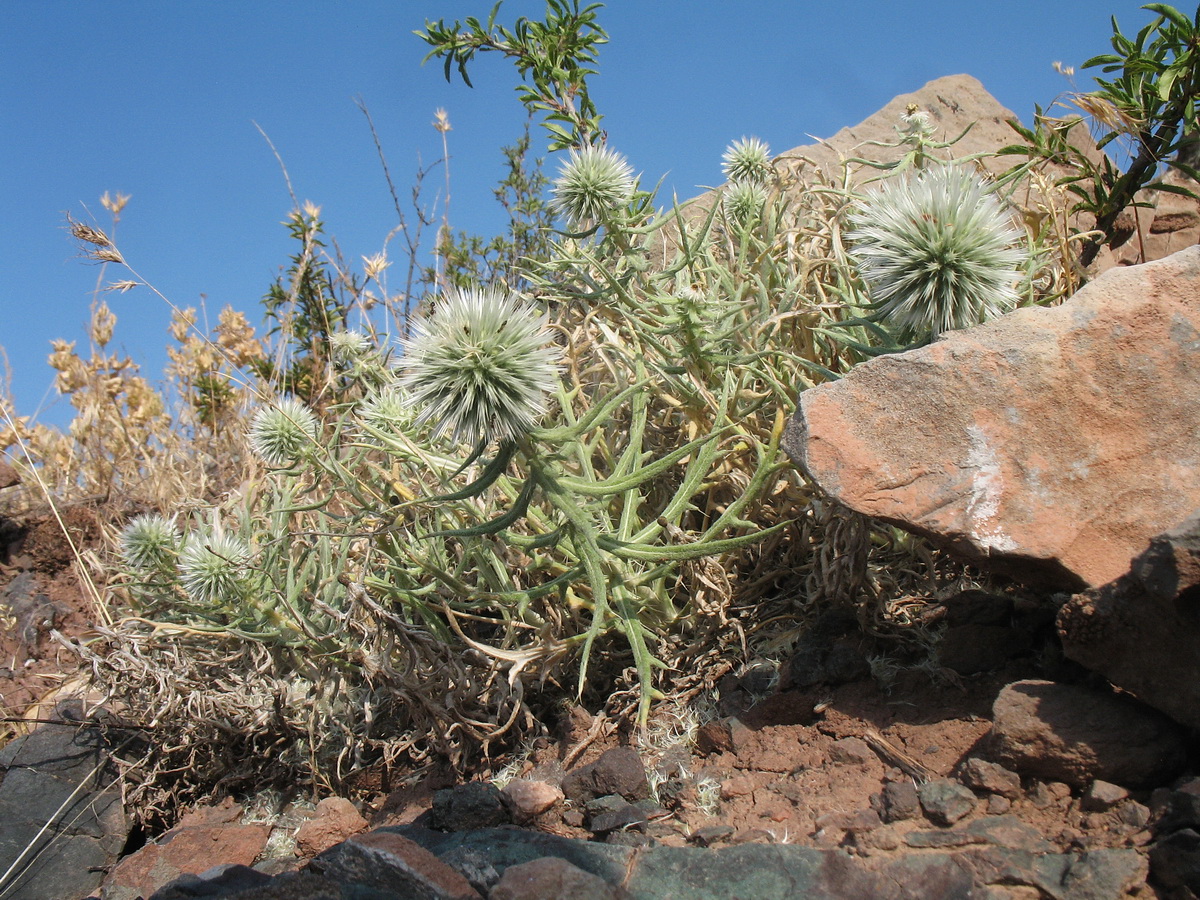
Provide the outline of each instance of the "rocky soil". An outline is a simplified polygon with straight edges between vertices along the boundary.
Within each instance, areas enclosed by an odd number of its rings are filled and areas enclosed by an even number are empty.
[[[845,613],[827,614],[783,666],[753,665],[728,680],[705,716],[662,714],[642,739],[578,708],[563,718],[557,734],[468,781],[429,769],[395,781],[395,789],[348,797],[215,797],[164,835],[107,835],[105,871],[77,871],[78,894],[116,900],[177,897],[472,896],[785,897],[801,882],[808,897],[922,897],[957,896],[1018,897],[1185,897],[1200,829],[1200,782],[1191,738],[1163,716],[1114,693],[1061,655],[1053,627],[1058,598],[970,591],[948,599],[938,614],[943,634],[939,663],[904,669],[867,660],[868,644]],[[0,601],[16,626],[6,632],[5,702],[17,714],[70,678],[72,662],[52,633],[84,631],[93,615],[50,521],[8,527],[0,573]],[[24,737],[4,749],[0,820],[36,822],[12,773],[37,771],[28,754],[57,752]],[[44,869],[9,897],[65,897],[63,874]],[[66,851],[82,830],[64,829],[42,858],[49,864],[82,856]],[[57,726],[58,739],[98,748],[97,728]],[[94,518],[81,507],[67,517],[85,545],[97,535]],[[91,831],[127,829],[129,819],[98,816]],[[53,698],[34,715],[52,717]],[[354,893],[369,882],[382,894]]]

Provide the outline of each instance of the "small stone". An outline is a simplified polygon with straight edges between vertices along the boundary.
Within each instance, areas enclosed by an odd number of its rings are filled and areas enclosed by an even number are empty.
[[[869,831],[882,826],[882,821],[874,809],[864,809],[852,812],[844,811],[836,811],[820,815],[815,819],[814,824],[818,830],[840,830],[846,832],[856,833]]]
[[[728,825],[711,825],[697,829],[688,836],[688,841],[703,847],[708,847],[714,844],[728,841],[735,834],[735,829]]]
[[[1129,797],[1129,792],[1122,787],[1097,779],[1089,787],[1086,792],[1082,795],[1080,805],[1084,811],[1093,812],[1103,812],[1107,811]]]
[[[634,748],[626,746],[612,749],[605,752],[593,763],[575,770],[564,777],[560,785],[565,797],[577,803],[584,802],[589,798],[611,794],[619,794],[632,803],[646,798],[651,794],[645,768],[638,753]]]
[[[463,831],[509,824],[512,818],[503,801],[500,790],[489,782],[470,782],[434,792],[429,821],[434,829],[445,831]]]
[[[976,798],[970,790],[958,782],[947,779],[937,779],[921,785],[918,791],[921,806],[928,818],[936,824],[944,826],[953,825],[971,812],[976,804]]]
[[[600,835],[619,830],[627,830],[632,829],[643,830],[648,821],[646,812],[631,804],[626,804],[620,809],[602,812],[591,819],[589,827],[594,834]]]
[[[321,799],[317,805],[314,815],[300,826],[296,835],[296,855],[311,857],[321,853],[351,836],[367,829],[368,823],[348,799],[337,797]]]
[[[865,767],[878,758],[863,739],[855,737],[846,737],[834,742],[829,751],[829,757],[831,762]]]
[[[916,787],[910,782],[893,782],[886,785],[882,792],[882,800],[883,812],[881,818],[886,822],[894,822],[913,818],[918,815],[920,808],[919,796]]]
[[[515,823],[521,825],[530,823],[538,816],[548,811],[565,798],[562,792],[557,786],[546,782],[522,779],[516,779],[506,784],[501,793],[504,801],[508,805]]]
[[[695,748],[698,755],[706,756],[719,752],[734,752],[734,746],[731,732],[728,722],[724,720],[718,720],[705,723],[697,731],[695,742]]]
[[[961,776],[963,783],[973,789],[1003,796],[1011,800],[1020,796],[1022,788],[1020,778],[1017,774],[998,764],[973,756],[963,765]]]
[[[1128,800],[1117,806],[1117,817],[1122,824],[1135,831],[1146,827],[1150,818],[1150,811],[1146,806],[1133,800]]]
[[[892,851],[898,849],[901,845],[900,837],[892,826],[885,825],[879,828],[860,833],[855,835],[857,845],[867,849],[883,851]]]
[[[729,800],[750,795],[755,791],[755,781],[750,775],[739,775],[728,779],[721,784],[720,795],[722,800]]]
[[[1012,806],[1012,801],[1008,798],[998,794],[993,794],[988,796],[986,807],[986,811],[988,815],[1002,815],[1008,812]]]

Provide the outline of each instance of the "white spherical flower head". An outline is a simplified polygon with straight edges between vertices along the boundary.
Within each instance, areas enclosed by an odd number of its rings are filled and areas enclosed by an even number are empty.
[[[391,385],[371,394],[362,404],[357,413],[359,420],[368,427],[382,431],[395,433],[404,431],[411,425],[416,414],[411,400],[399,386]]]
[[[877,308],[876,318],[909,338],[934,338],[946,331],[972,326],[1011,310],[1019,299],[1014,285],[1028,254],[1016,245],[1023,237],[985,183],[973,172],[950,164],[930,169],[917,176],[893,180],[867,198],[865,208],[852,219],[851,254]]]
[[[528,304],[518,301],[515,297],[490,289],[449,290],[431,315],[417,322],[414,336],[404,343],[402,385],[419,411],[415,424],[433,423],[434,436],[449,431],[456,440],[475,444],[490,437],[500,441],[515,439],[528,431],[546,410],[546,396],[557,384],[559,351],[553,345],[544,317]]]
[[[740,225],[751,224],[761,216],[766,200],[765,191],[760,184],[750,181],[734,181],[724,189],[723,199],[726,211],[731,219]]]
[[[319,430],[316,417],[310,409],[294,398],[288,398],[261,410],[253,417],[249,433],[251,449],[271,467],[284,467],[292,465],[304,454],[315,446]]]
[[[214,606],[236,602],[242,597],[247,585],[247,567],[251,560],[250,547],[237,536],[213,532],[205,534],[192,534],[185,542],[178,559],[178,570],[183,587],[191,599],[198,604]]]
[[[372,347],[367,334],[354,330],[332,332],[328,337],[330,354],[335,363],[342,365],[351,365],[364,357]]]
[[[180,533],[173,520],[153,513],[133,518],[120,534],[120,552],[122,559],[130,569],[142,573],[166,570],[174,566],[181,539]]]
[[[722,171],[730,182],[742,182],[758,185],[764,185],[772,173],[771,159],[768,145],[756,137],[744,138],[729,145],[723,155]]]
[[[553,205],[566,217],[572,228],[581,229],[603,222],[628,204],[635,190],[635,181],[631,167],[622,155],[602,145],[590,145],[580,149],[572,149],[568,160],[563,163],[553,189]]]

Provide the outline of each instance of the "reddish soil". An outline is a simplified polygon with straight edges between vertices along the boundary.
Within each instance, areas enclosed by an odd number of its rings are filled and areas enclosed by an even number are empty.
[[[74,639],[86,633],[95,622],[96,610],[79,578],[74,553],[58,521],[52,515],[17,522],[0,514],[0,713],[6,720],[25,716],[36,719],[41,713],[34,705],[78,674],[79,659],[54,638],[53,631]],[[60,515],[76,547],[86,551],[99,545],[100,529],[94,510],[82,505],[64,508]],[[0,741],[16,733],[14,723],[8,721],[0,732]]]
[[[840,686],[777,692],[740,711],[729,726],[715,722],[702,728],[691,745],[643,744],[639,749],[646,766],[661,773],[658,794],[663,813],[646,832],[662,843],[683,845],[707,830],[717,842],[757,841],[826,847],[843,846],[862,854],[903,848],[907,833],[933,827],[921,816],[881,824],[879,797],[889,783],[912,783],[919,777],[957,776],[963,761],[980,752],[989,729],[992,703],[1002,686],[1022,678],[1047,677],[1041,660],[1032,652],[988,673],[963,677],[950,672],[906,671],[886,694],[870,677]],[[53,638],[53,630],[75,639],[94,624],[95,611],[79,581],[75,557],[55,518],[27,522],[19,532],[0,528],[0,691],[5,717],[38,716],[30,706],[76,674],[77,659]],[[1144,813],[1150,797],[1136,793],[1106,812],[1086,812],[1067,786],[1026,781],[1013,798],[979,791],[975,808],[959,825],[990,815],[1010,815],[1037,832],[1056,850],[1146,846],[1150,839]],[[629,738],[576,709],[559,741],[542,740],[528,761],[514,766],[519,777],[558,783],[569,755],[572,770]],[[411,822],[431,807],[432,792],[454,782],[425,773],[408,789],[369,797],[361,808],[373,825]],[[81,505],[63,514],[77,546],[97,548],[101,532],[94,512]],[[581,817],[560,806],[538,825],[546,830],[585,838]],[[0,742],[20,727],[8,724]]]

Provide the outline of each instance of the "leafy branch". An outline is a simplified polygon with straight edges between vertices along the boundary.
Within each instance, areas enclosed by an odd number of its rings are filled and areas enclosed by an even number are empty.
[[[543,126],[551,133],[551,150],[583,146],[602,138],[599,115],[589,95],[586,78],[596,73],[597,48],[608,41],[607,33],[596,23],[596,12],[603,5],[595,2],[581,9],[578,0],[548,0],[545,22],[519,17],[511,29],[495,25],[501,2],[495,4],[484,25],[475,16],[447,27],[444,20],[426,21],[425,30],[413,32],[433,48],[424,59],[442,58],[447,81],[452,81],[451,70],[456,67],[465,84],[473,87],[466,67],[478,52],[498,52],[513,59],[524,84],[517,86],[521,101],[531,113],[544,114]]]
[[[1118,216],[1144,188],[1198,197],[1192,189],[1160,180],[1166,166],[1199,181],[1197,169],[1174,157],[1189,144],[1189,135],[1196,130],[1198,97],[1200,93],[1200,7],[1192,20],[1173,7],[1163,3],[1151,3],[1141,7],[1159,15],[1131,39],[1123,34],[1113,17],[1112,53],[1095,56],[1084,63],[1083,68],[1099,68],[1112,79],[1096,78],[1098,90],[1075,97],[1076,105],[1109,128],[1109,132],[1097,145],[1100,150],[1122,135],[1130,138],[1135,151],[1127,168],[1121,173],[1107,156],[1097,165],[1071,143],[1069,133],[1079,120],[1057,120],[1046,116],[1038,106],[1032,130],[1009,122],[1026,143],[1002,148],[1000,154],[1017,154],[1066,166],[1074,172],[1058,182],[1080,198],[1071,211],[1095,215],[1095,234],[1083,239],[1079,262],[1085,267],[1093,261],[1104,243],[1111,240]]]

